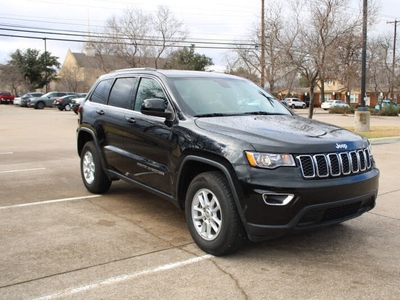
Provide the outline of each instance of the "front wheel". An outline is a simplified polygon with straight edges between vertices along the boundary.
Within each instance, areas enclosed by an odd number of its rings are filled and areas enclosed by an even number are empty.
[[[195,177],[188,188],[185,205],[185,213],[188,226],[191,235],[198,247],[208,253],[218,256],[225,255],[234,252],[242,246],[244,238],[244,231],[233,197],[230,187],[225,177],[222,173],[216,171],[202,173]]]
[[[64,107],[65,111],[70,111],[71,110],[71,106],[68,104],[67,103]]]
[[[107,176],[102,168],[99,155],[96,147],[93,141],[88,141],[84,146],[82,150],[80,163],[81,175],[83,182],[85,186],[89,191],[93,193],[100,194],[108,191],[111,185],[111,181]]]
[[[38,102],[35,107],[37,109],[44,109],[45,105],[43,102]]]

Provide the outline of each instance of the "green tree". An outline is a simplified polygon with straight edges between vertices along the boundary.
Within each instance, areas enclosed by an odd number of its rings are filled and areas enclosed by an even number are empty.
[[[192,44],[190,47],[183,47],[182,49],[174,51],[169,55],[167,59],[167,63],[165,64],[164,68],[169,69],[192,70],[204,71],[206,66],[213,65],[212,59],[204,55],[199,54],[195,52],[195,45]]]
[[[58,57],[52,56],[50,52],[40,53],[40,51],[35,49],[29,48],[23,51],[18,49],[11,55],[11,59],[7,64],[12,67],[20,73],[24,79],[26,84],[30,90],[32,90],[43,87],[49,83],[56,78],[57,72],[56,68],[60,68],[60,64],[58,61]]]

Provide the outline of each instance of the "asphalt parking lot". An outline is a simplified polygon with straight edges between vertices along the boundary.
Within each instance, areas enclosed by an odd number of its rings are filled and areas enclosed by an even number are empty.
[[[170,203],[122,182],[115,182],[108,193],[100,196],[90,194],[81,183],[75,140],[77,117],[74,113],[51,109],[37,110],[9,105],[0,105],[0,299],[400,299],[400,193],[399,181],[400,159],[400,138],[374,142],[372,147],[375,159],[381,171],[379,195],[376,208],[360,217],[342,224],[308,233],[288,236],[275,240],[247,245],[234,255],[219,258],[207,255],[196,247],[187,230],[184,214]],[[313,118],[345,126],[353,124],[353,116],[330,115],[320,109]],[[400,126],[400,117],[371,117],[371,125]]]

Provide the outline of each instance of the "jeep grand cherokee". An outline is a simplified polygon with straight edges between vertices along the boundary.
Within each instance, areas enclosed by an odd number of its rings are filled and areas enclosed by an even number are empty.
[[[109,190],[112,181],[122,179],[141,187],[170,201],[185,211],[189,231],[197,245],[206,252],[216,255],[231,253],[240,247],[244,238],[257,241],[307,229],[338,223],[359,216],[374,207],[378,191],[379,172],[375,165],[369,141],[365,138],[339,127],[308,119],[295,115],[271,95],[247,80],[229,75],[204,72],[143,69],[124,69],[99,77],[80,108],[77,144],[83,183],[90,192],[103,193]]]

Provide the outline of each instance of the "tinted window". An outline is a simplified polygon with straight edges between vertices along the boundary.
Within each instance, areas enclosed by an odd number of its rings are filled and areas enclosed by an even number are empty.
[[[95,89],[92,95],[90,100],[97,103],[106,104],[108,99],[109,92],[113,79],[107,79],[109,80],[104,80],[99,83]]]
[[[136,78],[118,78],[115,83],[111,91],[109,100],[108,104],[114,106],[124,108],[132,108],[132,94],[131,92],[134,86],[135,86]]]
[[[142,78],[139,86],[135,103],[135,109],[136,111],[140,111],[143,100],[151,98],[157,98],[166,99],[166,97],[161,86],[160,85],[156,80],[148,78]]]

